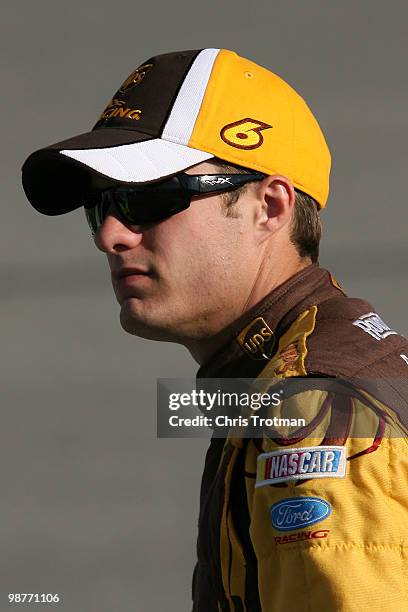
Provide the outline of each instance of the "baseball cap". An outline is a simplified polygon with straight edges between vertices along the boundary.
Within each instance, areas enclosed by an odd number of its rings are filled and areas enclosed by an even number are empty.
[[[281,174],[287,176],[296,188],[313,197],[323,209],[328,198],[331,157],[325,139],[316,119],[302,97],[279,76],[230,50],[208,48],[199,50],[178,51],[153,57],[142,63],[121,85],[104,109],[91,131],[35,151],[26,160],[22,169],[23,186],[28,199],[35,209],[44,214],[55,215],[66,213],[82,206],[82,198],[89,192],[93,174],[128,185],[159,180],[214,157],[267,174]]]

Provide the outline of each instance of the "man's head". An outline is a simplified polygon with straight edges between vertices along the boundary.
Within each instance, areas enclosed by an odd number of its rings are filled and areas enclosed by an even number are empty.
[[[61,214],[89,203],[102,184],[141,188],[183,171],[189,173],[220,173],[219,163],[233,165],[229,172],[254,171],[265,175],[264,179],[250,183],[243,188],[236,203],[237,194],[194,195],[190,207],[152,226],[123,223],[124,205],[116,204],[122,215],[108,214],[96,238],[97,246],[107,253],[114,276],[116,294],[122,305],[122,323],[127,330],[144,336],[172,340],[191,334],[198,336],[216,332],[225,322],[262,297],[262,292],[317,257],[319,232],[316,209],[325,207],[329,189],[330,155],[320,127],[306,104],[293,88],[275,74],[227,50],[206,49],[171,53],[151,58],[145,62],[124,81],[102,113],[92,131],[32,153],[23,166],[23,186],[32,205],[43,214]],[[115,273],[127,266],[149,271],[152,275],[116,282]],[[156,205],[145,198],[146,210]],[[191,310],[192,300],[198,306]]]
[[[299,253],[298,248],[292,241],[292,231],[296,205],[296,194],[290,180],[283,176],[273,175],[248,183],[237,195],[237,190],[217,194],[192,197],[189,208],[158,223],[137,226],[126,223],[112,207],[95,236],[96,247],[106,253],[112,273],[112,282],[117,299],[121,306],[121,324],[127,332],[151,339],[175,341],[189,345],[215,335],[269,291],[272,284],[284,279],[309,263],[310,258]],[[219,173],[237,172],[238,168],[221,168],[221,160],[210,160],[186,170],[189,175],[211,175]]]

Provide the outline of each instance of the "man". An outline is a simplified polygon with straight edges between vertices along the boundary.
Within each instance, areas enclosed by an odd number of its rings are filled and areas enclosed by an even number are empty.
[[[33,153],[23,166],[23,186],[32,205],[43,214],[62,214],[83,205],[97,247],[107,255],[123,328],[134,336],[184,344],[200,365],[198,379],[243,377],[253,380],[258,389],[270,390],[278,382],[285,391],[280,413],[304,416],[308,425],[285,435],[268,427],[252,438],[233,428],[226,439],[213,437],[207,455],[201,491],[197,563],[192,584],[195,612],[252,612],[366,610],[381,606],[392,612],[408,610],[408,453],[406,431],[398,415],[407,410],[407,391],[400,379],[407,379],[408,344],[362,300],[347,298],[332,275],[317,266],[320,229],[318,211],[326,205],[329,191],[330,155],[323,135],[307,104],[290,86],[273,73],[227,50],[206,49],[171,53],[152,58],[136,69],[117,91],[90,132]]]

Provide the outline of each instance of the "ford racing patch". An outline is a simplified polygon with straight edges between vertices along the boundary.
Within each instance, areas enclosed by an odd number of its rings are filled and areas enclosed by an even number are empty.
[[[331,505],[324,499],[313,497],[298,497],[290,499],[282,500],[271,506],[270,511],[271,522],[274,528],[279,531],[294,531],[314,524],[325,520],[331,513]]]
[[[296,480],[316,478],[344,478],[346,470],[346,446],[315,446],[311,447],[283,449],[271,452],[260,454],[257,461],[257,472],[256,487]]]

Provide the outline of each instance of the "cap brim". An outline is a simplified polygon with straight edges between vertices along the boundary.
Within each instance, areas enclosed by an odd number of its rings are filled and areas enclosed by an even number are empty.
[[[23,188],[29,201],[36,210],[46,215],[60,215],[76,209],[83,205],[84,198],[91,189],[92,176],[98,176],[116,182],[132,184],[154,181],[174,174],[213,157],[212,154],[170,141],[129,130],[106,128],[86,133],[50,146],[32,153],[25,162],[22,169]]]

